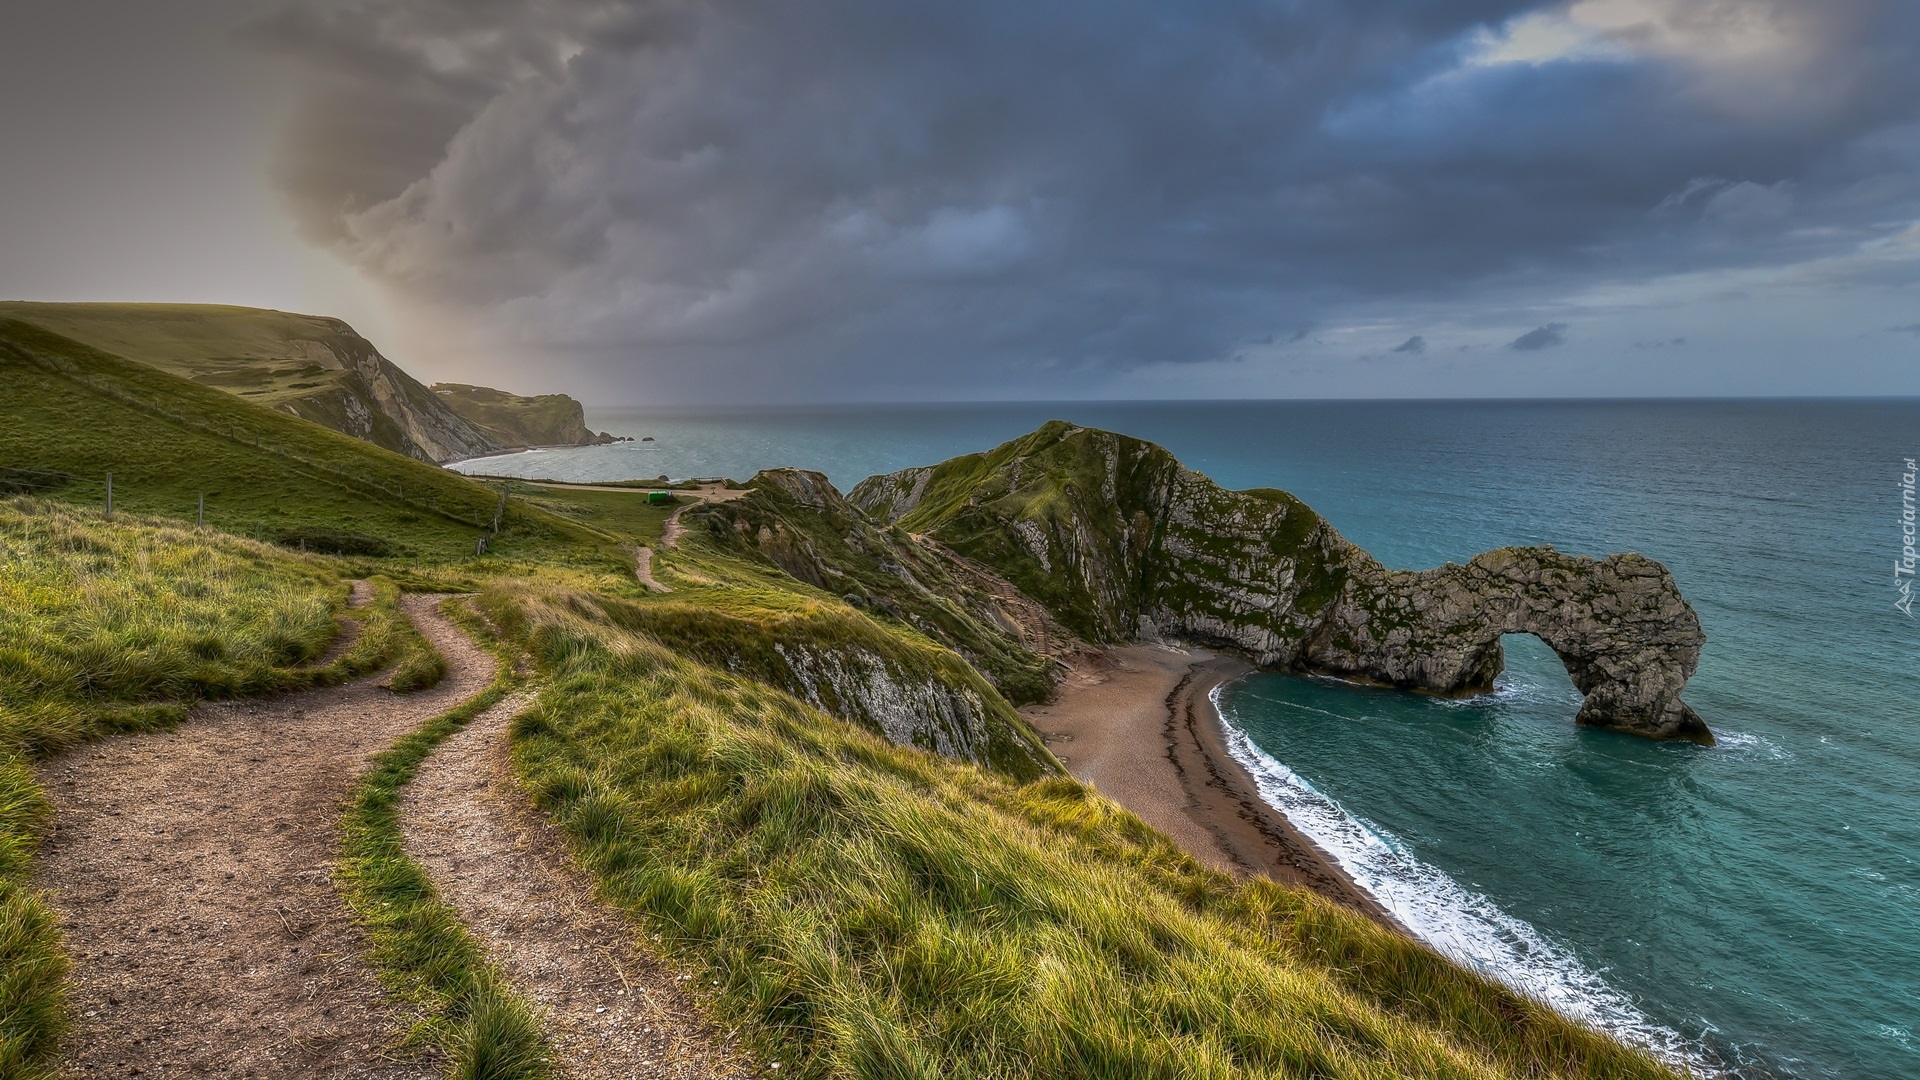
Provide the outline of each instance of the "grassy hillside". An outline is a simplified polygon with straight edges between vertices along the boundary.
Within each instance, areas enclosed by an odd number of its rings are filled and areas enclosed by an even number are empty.
[[[379,354],[373,345],[340,320],[260,309],[207,305],[0,302],[0,319],[15,318],[102,350],[423,460],[442,460],[490,453],[500,446],[442,404],[439,398]]]
[[[1450,963],[1417,944],[1307,893],[1257,881],[1242,886],[1200,867],[1135,818],[1066,777],[1019,785],[987,771],[891,745],[740,672],[721,671],[621,628],[592,597],[530,584],[495,586],[480,599],[492,622],[531,652],[549,681],[536,709],[516,723],[517,761],[536,799],[562,822],[613,900],[633,913],[670,952],[702,967],[728,1020],[742,1023],[787,1075],[807,1077],[1666,1077],[1652,1061]]]
[[[581,403],[565,394],[522,396],[491,388],[457,383],[436,383],[430,388],[443,403],[504,447],[559,446],[582,445],[605,441],[587,428]]]
[[[1069,627],[1095,641],[1125,640],[1135,632],[1149,587],[1150,559],[1168,490],[1181,466],[1167,450],[1146,442],[1055,422],[985,453],[961,456],[936,465],[868,479],[855,487],[849,499],[874,516],[912,532],[926,533],[1003,573],[1029,595],[1043,602]]]
[[[17,320],[0,320],[0,465],[0,483],[83,505],[104,507],[106,475],[113,473],[116,509],[193,518],[205,493],[207,523],[243,535],[359,554],[399,554],[441,559],[470,555],[484,536],[495,554],[624,561],[614,535],[509,498],[500,535],[492,536],[491,523],[499,504],[499,490],[299,419],[255,406],[179,377],[113,356]]]

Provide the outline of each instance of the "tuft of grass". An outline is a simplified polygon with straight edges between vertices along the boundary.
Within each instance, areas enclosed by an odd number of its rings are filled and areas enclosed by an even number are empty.
[[[482,609],[526,647],[545,672],[548,688],[514,727],[516,762],[531,793],[560,822],[608,896],[715,987],[714,1006],[798,1077],[1671,1077],[1657,1062],[1309,893],[1260,881],[1239,885],[1199,866],[1135,817],[1065,776],[1028,783],[891,744],[760,683],[706,666],[613,624],[596,605],[522,585],[483,593]]]
[[[523,1000],[502,989],[498,984],[488,983],[474,994],[455,1044],[457,1053],[453,1080],[515,1080],[548,1075],[544,1037],[538,1017]]]
[[[401,627],[397,649],[398,659],[384,685],[387,689],[400,694],[414,693],[435,687],[446,676],[448,669],[445,659],[418,631],[408,620],[399,620]]]
[[[434,747],[505,696],[511,683],[511,668],[503,663],[496,681],[478,696],[433,719],[377,756],[358,788],[344,820],[339,881],[342,895],[373,941],[369,957],[390,992],[420,1016],[407,1040],[412,1046],[436,1048],[447,1056],[450,1076],[463,1080],[538,1080],[548,1075],[547,1052],[537,1011],[512,990],[459,919],[457,912],[441,899],[424,869],[406,853],[399,811],[404,790]],[[442,608],[474,633],[481,626],[455,601]]]
[[[28,887],[30,862],[35,840],[52,814],[26,761],[16,755],[0,756],[0,1075],[31,1080],[54,1075],[51,1066],[55,1048],[70,1023],[61,986],[70,966],[61,945],[58,924],[44,896]]]

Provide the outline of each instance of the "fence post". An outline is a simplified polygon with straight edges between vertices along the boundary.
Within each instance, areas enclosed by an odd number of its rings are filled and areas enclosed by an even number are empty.
[[[110,472],[106,474],[106,504],[105,515],[107,520],[111,520],[113,511],[113,478]]]
[[[198,493],[197,525],[204,528],[205,495],[204,492]]]

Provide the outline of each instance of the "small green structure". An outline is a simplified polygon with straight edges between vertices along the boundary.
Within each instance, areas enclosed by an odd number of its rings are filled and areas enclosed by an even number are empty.
[[[649,505],[660,505],[671,504],[674,500],[673,496],[670,492],[664,491],[650,491],[647,496]]]

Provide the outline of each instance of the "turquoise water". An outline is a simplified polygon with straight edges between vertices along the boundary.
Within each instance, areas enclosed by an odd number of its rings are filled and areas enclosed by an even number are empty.
[[[1920,451],[1920,402],[1041,405],[592,414],[593,425],[658,441],[468,463],[468,470],[579,479],[730,474],[786,463],[823,469],[843,488],[866,475],[987,447],[1055,416],[1151,438],[1227,486],[1289,488],[1391,566],[1426,567],[1505,543],[1545,543],[1590,555],[1631,548],[1666,562],[1701,617],[1709,639],[1687,698],[1722,738],[1718,748],[1660,745],[1571,726],[1579,698],[1552,654],[1532,638],[1510,639],[1508,671],[1491,697],[1456,703],[1283,675],[1257,675],[1224,690],[1218,701],[1269,794],[1426,938],[1626,1036],[1739,1076],[1920,1078],[1920,626],[1894,608],[1902,459]]]

